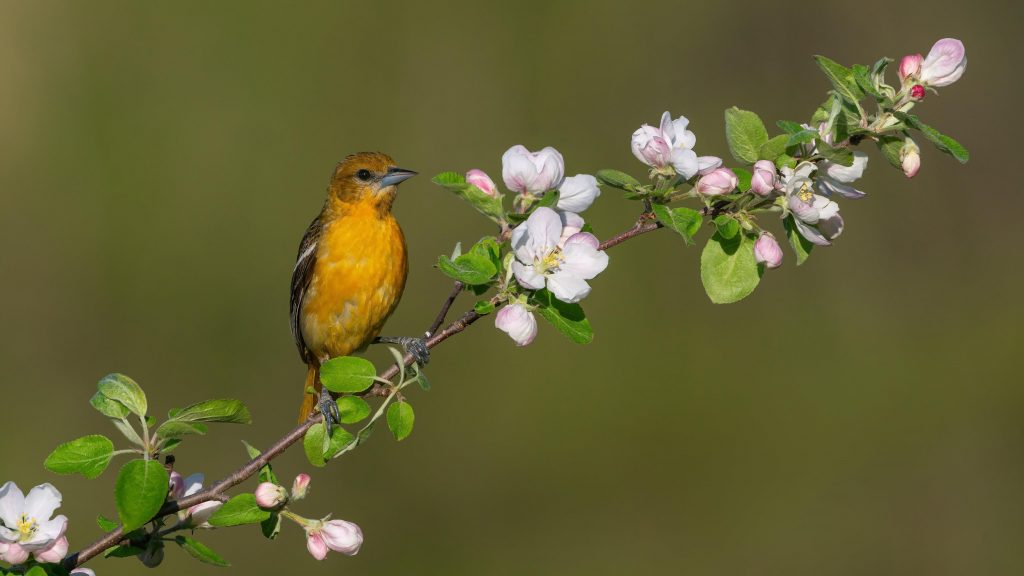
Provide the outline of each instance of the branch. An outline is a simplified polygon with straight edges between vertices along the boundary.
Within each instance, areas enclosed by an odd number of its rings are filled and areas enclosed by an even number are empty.
[[[249,461],[240,468],[203,491],[177,500],[166,501],[154,518],[160,518],[208,501],[216,500],[223,501],[227,499],[226,491],[258,473],[260,469],[301,439],[310,427],[322,420],[322,416],[317,412],[289,432],[257,457]],[[456,282],[454,288],[443,304],[430,330],[425,343],[428,349],[432,349],[449,338],[461,332],[484,316],[471,309],[436,333],[463,287],[461,282]],[[81,550],[66,557],[61,564],[69,570],[78,567],[107,550],[125,541],[123,526],[119,527]],[[598,248],[605,250],[635,237],[663,227],[651,214],[644,212],[633,227],[604,241]],[[397,377],[400,367],[395,363],[379,376],[386,381]],[[366,393],[370,395],[388,395],[388,386],[376,384]],[[414,358],[406,353],[401,369],[411,366]],[[492,303],[500,305],[496,298],[492,298]]]

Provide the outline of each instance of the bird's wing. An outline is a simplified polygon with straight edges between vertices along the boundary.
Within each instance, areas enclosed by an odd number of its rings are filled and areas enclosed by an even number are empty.
[[[303,300],[311,280],[316,260],[316,252],[322,229],[320,216],[318,215],[311,223],[307,229],[301,241],[291,279],[290,302],[290,321],[292,334],[302,360],[308,364],[317,361],[303,339],[301,325],[301,311]]]

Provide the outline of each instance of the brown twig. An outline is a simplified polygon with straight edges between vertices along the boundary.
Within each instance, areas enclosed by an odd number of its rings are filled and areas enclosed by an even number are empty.
[[[203,491],[164,504],[154,518],[160,518],[211,500],[226,500],[226,491],[256,474],[260,469],[301,439],[311,426],[322,420],[320,413],[314,413],[311,417],[294,428],[257,457],[249,461],[240,468]],[[434,333],[443,321],[462,288],[462,284],[456,281],[454,289],[443,304],[425,343],[428,349],[432,349],[449,338],[463,331],[484,316],[471,309],[439,332]],[[125,540],[123,525],[119,527],[81,550],[66,557],[62,563],[68,570],[75,568]],[[599,247],[602,251],[635,237],[663,227],[650,213],[644,213],[632,228],[604,241]],[[397,376],[400,368],[396,363],[380,375],[381,379],[392,380]],[[381,395],[388,388],[376,383],[367,393]],[[401,370],[411,365],[414,359],[406,353]],[[491,300],[491,304],[500,305],[496,297]]]

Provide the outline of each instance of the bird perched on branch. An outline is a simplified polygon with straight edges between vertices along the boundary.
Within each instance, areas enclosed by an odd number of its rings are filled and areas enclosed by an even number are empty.
[[[385,154],[364,152],[349,156],[336,167],[328,189],[327,199],[320,213],[309,226],[301,242],[291,280],[290,311],[292,334],[302,359],[308,367],[299,421],[307,419],[314,409],[319,409],[329,427],[337,421],[337,408],[331,395],[322,388],[319,377],[319,365],[331,358],[348,355],[364,349],[372,342],[390,342],[400,344],[422,364],[429,359],[423,339],[378,337],[380,330],[399,302],[405,285],[408,270],[406,245],[402,231],[391,212],[398,185],[418,173],[396,167],[393,160]]]

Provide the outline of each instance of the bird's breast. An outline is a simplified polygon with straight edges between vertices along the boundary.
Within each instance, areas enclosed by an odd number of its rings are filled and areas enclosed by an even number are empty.
[[[303,301],[301,313],[301,327],[307,347],[320,359],[346,355],[364,347],[378,334],[400,299],[407,275],[406,247],[402,231],[389,213],[381,217],[375,210],[364,214],[358,212],[337,218],[326,224],[316,250],[316,260],[308,289]]]

